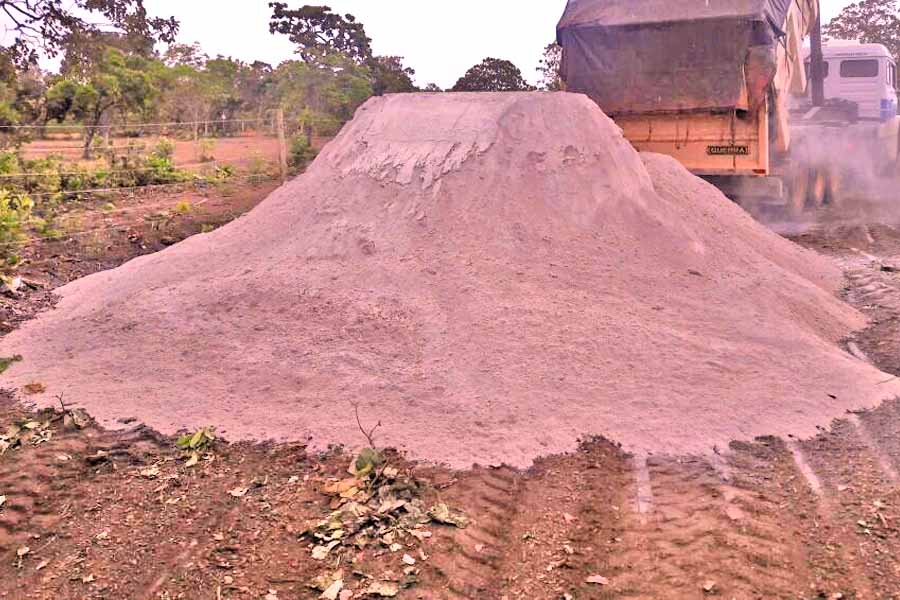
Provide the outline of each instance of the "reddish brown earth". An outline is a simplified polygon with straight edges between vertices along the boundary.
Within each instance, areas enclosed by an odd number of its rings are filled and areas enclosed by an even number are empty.
[[[6,381],[46,407],[62,392],[110,428],[127,416],[167,434],[214,424],[231,440],[308,440],[312,448],[359,444],[352,405],[384,423],[383,440],[415,457],[460,468],[474,464],[528,466],[537,457],[576,449],[579,437],[602,435],[621,442],[628,451],[709,455],[732,441],[767,434],[808,436],[846,410],[873,407],[900,386],[837,345],[866,321],[834,296],[842,280],[836,266],[766,230],[673,160],[634,152],[612,121],[582,95],[526,94],[397,95],[370,100],[302,176],[280,188],[245,217],[214,232],[61,287],[59,305],[0,341],[0,351],[25,357],[5,373]]]
[[[733,445],[710,457],[630,457],[604,440],[588,441],[572,454],[542,458],[528,471],[500,468],[455,472],[392,459],[422,482],[424,498],[463,509],[473,522],[467,529],[434,528],[434,537],[406,550],[418,556],[419,579],[397,597],[431,599],[764,599],[888,599],[900,597],[900,502],[897,473],[900,468],[900,403],[890,402],[875,410],[847,415],[808,441],[765,437]],[[327,515],[331,498],[320,492],[329,477],[343,477],[347,456],[313,454],[300,445],[215,445],[213,459],[187,469],[171,440],[144,429],[113,433],[91,425],[79,431],[54,420],[50,440],[0,455],[0,494],[7,498],[0,510],[0,598],[317,598],[306,583],[332,567],[311,559],[308,542],[297,538],[301,523]],[[883,371],[900,376],[900,273],[900,230],[890,225],[829,226],[797,237],[799,243],[838,260],[848,277],[844,297],[871,319],[871,326],[855,336],[856,344]],[[31,247],[31,275],[59,283],[157,247],[159,233],[142,229],[148,241],[146,250],[122,237],[104,246],[67,245],[64,254],[43,242]],[[367,551],[344,563],[349,587],[357,591],[367,579],[402,569],[394,553]],[[41,416],[5,399],[0,405],[0,433],[13,421]],[[137,229],[147,227],[140,209],[122,223]],[[195,232],[198,222],[179,230],[175,219],[170,234],[177,237]],[[265,193],[230,196],[252,206]],[[155,464],[161,471],[152,481],[139,473]],[[239,486],[252,488],[238,500],[226,492]],[[224,197],[219,218],[226,220],[231,212]],[[11,304],[19,308],[36,298],[34,293]],[[606,579],[607,585],[585,583],[596,574]],[[97,248],[109,247],[114,256],[106,261]],[[74,260],[53,262],[56,253]],[[84,217],[103,220],[100,210]]]
[[[246,168],[254,161],[268,163],[277,162],[279,154],[277,137],[248,131],[245,135],[233,137],[212,138],[204,149],[195,141],[175,140],[174,162],[178,165],[193,165],[198,169],[202,160],[219,164],[227,164],[242,169]],[[23,146],[23,155],[27,158],[41,158],[52,155],[61,157],[69,161],[79,161],[82,156],[79,138],[38,140]],[[111,141],[121,154],[131,151],[135,153],[151,151],[160,139],[155,136],[138,138],[117,138]],[[208,152],[207,157],[202,155]]]
[[[896,597],[900,577],[893,557],[900,554],[900,504],[895,477],[900,464],[900,406],[893,402],[799,445],[771,437],[732,446],[730,455],[720,460],[651,458],[641,476],[634,461],[606,442],[589,442],[572,455],[541,459],[532,470],[491,469],[457,472],[412,466],[430,494],[465,510],[474,523],[466,530],[441,529],[421,546],[427,556],[418,583],[402,593],[401,598],[483,598],[562,599],[690,598],[880,599]],[[64,429],[59,422],[50,441],[0,456],[0,494],[8,497],[0,513],[0,598],[33,598],[262,598],[274,589],[280,598],[316,598],[305,584],[328,567],[310,559],[309,546],[289,532],[296,523],[326,515],[329,498],[317,491],[329,474],[341,476],[346,457],[310,455],[302,446],[218,445],[214,461],[186,470],[171,441],[146,430],[110,433],[92,426],[86,430]],[[847,297],[876,321],[857,338],[862,350],[876,358],[881,369],[900,375],[900,340],[895,331],[900,292],[896,274],[864,261],[848,280]],[[837,228],[806,234],[801,243],[844,260],[856,260],[859,232]],[[887,264],[900,259],[900,233],[890,227],[866,227],[874,242],[864,248]],[[72,243],[66,254],[84,271],[101,266],[92,250]],[[366,556],[366,569],[377,576],[393,568],[397,558]],[[7,401],[0,412],[0,425],[34,415]],[[798,447],[821,492],[814,492],[791,451]],[[878,306],[862,298],[876,280],[887,288]],[[226,491],[255,481],[267,482],[238,501]],[[39,275],[38,258],[52,254],[47,243],[32,247],[32,274]],[[122,261],[140,248],[120,241],[111,245]],[[139,471],[160,462],[161,478],[143,479]],[[47,276],[77,276],[81,271],[61,271],[49,260]],[[608,578],[604,587],[584,583],[591,574]],[[31,548],[19,568],[16,551],[24,545]],[[144,227],[143,215],[135,210],[131,227]],[[254,204],[249,191],[229,199]],[[643,513],[638,511],[638,480],[642,482]]]

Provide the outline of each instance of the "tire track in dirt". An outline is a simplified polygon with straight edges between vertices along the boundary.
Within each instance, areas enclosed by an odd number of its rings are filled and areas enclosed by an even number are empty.
[[[877,438],[866,439],[849,420],[836,421],[830,431],[824,432],[815,438],[800,443],[809,464],[822,482],[824,498],[818,514],[820,522],[811,542],[825,549],[840,551],[840,559],[836,561],[825,560],[819,575],[844,572],[843,583],[835,581],[829,586],[851,598],[892,598],[900,588],[900,563],[893,556],[898,540],[897,525],[900,521],[900,499],[896,485],[882,468],[880,458],[869,445],[880,443]]]
[[[417,598],[558,600],[568,594],[576,598],[611,598],[603,587],[585,584],[587,577],[598,574],[614,581],[616,574],[610,560],[622,544],[622,522],[633,496],[628,458],[615,446],[603,440],[590,440],[575,453],[539,459],[533,468],[524,473],[506,469],[476,469],[472,472],[457,474],[458,481],[443,494],[441,500],[464,509],[473,522],[467,529],[448,532],[435,531],[436,540]]]
[[[59,415],[44,413],[43,418],[53,418],[50,440],[36,445],[26,442],[21,448],[8,451],[0,460],[0,489],[8,498],[0,514],[0,555],[12,563],[18,549],[24,547],[31,548],[17,573],[26,578],[34,569],[42,572],[41,587],[63,598],[60,586],[75,575],[69,569],[84,562],[84,551],[73,552],[69,545],[58,540],[66,538],[73,525],[80,526],[104,500],[85,493],[86,483],[100,472],[117,470],[119,463],[140,462],[140,454],[158,448],[155,437],[148,430],[140,429],[114,435],[101,431],[91,423],[84,429],[78,429]],[[9,581],[9,589],[17,587],[19,582]]]
[[[501,564],[504,553],[511,543],[510,522],[518,516],[519,500],[523,485],[522,476],[511,468],[477,468],[468,473],[460,474],[458,482],[448,492],[445,499],[448,503],[463,506],[471,521],[468,527],[444,536],[439,540],[428,570],[436,580],[432,585],[443,590],[447,598],[475,599],[487,597],[499,588],[499,582],[502,578]]]
[[[726,464],[732,479],[724,482],[720,471],[705,460],[692,458],[651,458],[649,464],[654,500],[653,513],[644,519],[632,514],[626,521],[629,525],[625,534],[626,550],[614,559],[624,573],[614,584],[609,597],[645,599],[666,598],[702,598],[715,595],[731,598],[796,598],[799,572],[803,571],[803,552],[783,526],[779,506],[768,497],[765,487],[771,480],[759,475],[767,470],[766,463],[755,456],[747,445],[736,445]]]

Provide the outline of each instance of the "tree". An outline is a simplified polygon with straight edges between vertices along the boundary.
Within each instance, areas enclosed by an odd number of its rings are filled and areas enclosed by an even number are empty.
[[[284,2],[270,2],[269,7],[273,9],[270,25],[270,32],[288,35],[290,40],[298,46],[298,52],[305,62],[317,62],[322,57],[337,53],[343,54],[361,65],[372,59],[371,41],[367,36],[363,25],[351,14],[341,15],[332,13],[330,7],[306,5],[298,9],[292,10]]]
[[[113,32],[73,32],[62,43],[63,58],[60,67],[60,73],[67,77],[88,77],[92,68],[103,61],[104,55],[109,48],[115,48],[127,55],[135,55],[147,58],[153,58],[155,42],[153,38],[135,34],[129,35]]]
[[[858,40],[864,43],[879,43],[885,45],[896,59],[900,59],[900,8],[895,0],[863,0],[848,6],[822,30],[828,38]]]
[[[451,91],[455,92],[530,91],[535,89],[524,80],[520,70],[511,61],[493,58],[486,58],[479,64],[472,67],[454,86]]]
[[[373,90],[375,95],[379,96],[389,93],[404,93],[418,91],[412,79],[415,74],[414,70],[403,65],[403,57],[393,56],[379,56],[372,59],[368,63],[373,72]]]
[[[434,83],[428,83],[422,91],[426,92],[433,93],[443,92],[443,89],[441,87]]]
[[[88,79],[63,79],[50,88],[47,95],[54,117],[61,120],[69,114],[82,120],[86,126],[84,138],[84,159],[90,159],[93,141],[101,125],[113,109],[126,110],[142,110],[156,94],[156,88],[150,74],[149,61],[140,57],[126,55],[119,50],[110,48]]]
[[[197,69],[202,69],[209,59],[197,41],[192,44],[171,44],[167,49],[163,55],[163,61],[168,67],[187,66]]]
[[[371,73],[367,67],[356,63],[347,57],[335,53],[316,65],[300,61],[290,61],[280,64],[274,74],[276,89],[276,101],[286,110],[286,121],[291,128],[299,129],[310,143],[313,135],[335,135],[344,122],[348,121],[359,106],[372,95]]]
[[[563,89],[563,83],[561,77],[562,47],[554,41],[546,46],[541,60],[537,69],[541,76],[539,87],[544,90],[549,91],[559,91]]]
[[[364,25],[351,14],[341,15],[332,13],[330,7],[307,5],[295,10],[289,9],[284,2],[272,2],[268,5],[274,10],[270,24],[270,33],[286,34],[298,48],[297,52],[307,64],[322,66],[331,57],[342,56],[369,70],[371,87],[375,95],[417,91],[413,80],[414,70],[403,65],[403,57],[393,56],[373,56],[370,39],[366,34]]]
[[[49,56],[56,56],[73,34],[86,35],[101,33],[101,25],[95,22],[98,15],[104,18],[122,34],[132,38],[150,38],[164,42],[173,42],[178,30],[178,22],[173,18],[152,18],[148,16],[143,0],[0,0],[0,12],[8,22],[7,35],[11,36],[11,42],[3,44],[3,51],[15,62],[21,66],[36,63],[42,51]]]

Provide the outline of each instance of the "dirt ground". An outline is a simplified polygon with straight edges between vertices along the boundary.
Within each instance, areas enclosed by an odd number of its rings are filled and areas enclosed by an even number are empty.
[[[246,169],[253,161],[269,163],[275,163],[279,156],[278,138],[270,134],[248,130],[244,134],[231,137],[212,138],[198,142],[190,140],[175,140],[174,163],[179,166],[190,165],[198,168],[208,163],[232,166],[239,169]],[[51,155],[61,157],[70,162],[80,162],[82,157],[81,139],[74,137],[57,136],[53,139],[33,141],[22,148],[23,157],[30,159],[47,157]],[[159,140],[159,136],[148,136],[139,138],[115,138],[110,142],[120,155],[130,150],[136,153],[151,151]],[[319,148],[322,144],[321,140],[314,140],[314,145]]]
[[[175,441],[139,427],[124,433],[108,433],[89,423],[78,423],[65,399],[59,411],[35,414],[6,395],[0,401],[0,432],[13,423],[31,423],[24,442],[0,457],[0,598],[219,598],[276,599],[321,597],[311,582],[342,568],[343,599],[389,597],[432,599],[774,599],[900,599],[900,401],[863,414],[848,414],[812,440],[762,438],[735,443],[715,460],[686,457],[628,456],[605,440],[585,440],[577,454],[544,458],[526,472],[497,467],[458,472],[388,459],[424,506],[443,504],[463,512],[470,522],[465,528],[431,522],[395,546],[378,543],[343,549],[316,561],[306,524],[326,518],[339,502],[326,488],[344,477],[351,459],[336,448],[324,455],[310,455],[302,445],[231,445],[217,440],[196,466],[188,466]],[[91,206],[81,207],[84,228],[105,230],[66,241],[36,243],[28,249],[22,275],[36,284],[20,298],[3,298],[0,317],[6,330],[53,303],[48,292],[62,283],[120,263],[236,217],[267,196],[273,184],[188,195],[139,197],[119,202],[113,215]],[[873,319],[870,327],[847,342],[849,350],[867,356],[882,370],[900,377],[900,229],[892,226],[831,225],[795,236],[797,242],[836,258],[847,272],[846,299]],[[197,208],[186,214],[172,214],[171,208],[186,198]],[[372,582],[390,582],[380,597]]]

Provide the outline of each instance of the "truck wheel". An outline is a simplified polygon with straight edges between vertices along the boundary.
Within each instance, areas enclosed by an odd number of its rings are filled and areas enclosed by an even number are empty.
[[[810,176],[811,182],[809,192],[808,203],[812,210],[816,211],[822,207],[825,203],[829,187],[830,178],[827,169],[819,168],[811,170]]]
[[[842,184],[843,179],[841,172],[834,168],[832,168],[829,173],[826,195],[826,203],[830,206],[840,206],[841,202]]]
[[[788,217],[794,219],[799,218],[804,212],[809,192],[810,172],[803,169],[799,169],[794,171],[789,183],[789,192],[786,206]]]

